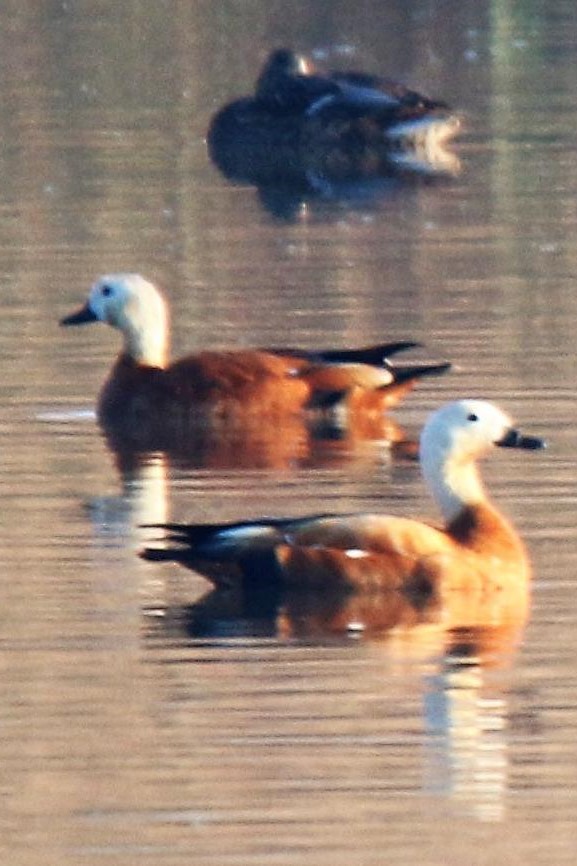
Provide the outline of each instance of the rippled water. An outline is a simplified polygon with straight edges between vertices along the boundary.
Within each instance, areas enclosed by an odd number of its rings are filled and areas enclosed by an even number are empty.
[[[577,168],[575,141],[577,21],[572,2],[351,3],[90,3],[7,4],[0,12],[0,207],[2,458],[0,785],[3,862],[14,864],[262,864],[573,864],[577,828],[575,545],[575,432]],[[118,345],[117,335],[103,327],[62,332],[56,322],[80,303],[96,274],[135,269],[160,282],[171,299],[175,354],[198,345],[352,345],[411,337],[426,343],[432,356],[452,359],[452,374],[423,384],[393,415],[411,435],[439,401],[465,395],[494,398],[551,446],[539,454],[498,454],[486,467],[487,484],[526,538],[535,568],[531,599],[516,598],[507,628],[467,604],[446,623],[383,619],[383,610],[319,608],[318,600],[288,600],[283,612],[222,606],[199,576],[139,560],[135,554],[151,533],[138,525],[165,519],[222,520],[248,516],[373,509],[426,514],[432,511],[414,462],[371,438],[319,439],[289,428],[244,451],[219,442],[201,454],[115,459],[99,432],[93,414],[96,395]],[[286,200],[223,179],[207,158],[203,134],[217,105],[248,91],[268,49],[280,44],[325,51],[371,71],[391,74],[452,103],[465,114],[465,131],[456,148],[462,171],[453,179],[392,179],[376,187]],[[353,627],[361,616],[374,625],[363,633]]]

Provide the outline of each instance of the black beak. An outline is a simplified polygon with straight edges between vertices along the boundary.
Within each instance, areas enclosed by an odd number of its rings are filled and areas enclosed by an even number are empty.
[[[59,324],[64,326],[84,324],[97,321],[98,317],[94,313],[88,304],[77,311],[61,319]]]
[[[538,450],[546,447],[546,442],[541,438],[523,435],[518,431],[514,429],[510,429],[503,438],[494,443],[501,447],[518,448],[530,450]]]

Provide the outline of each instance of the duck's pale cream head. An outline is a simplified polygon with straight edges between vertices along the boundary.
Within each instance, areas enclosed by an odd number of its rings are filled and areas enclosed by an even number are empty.
[[[545,447],[542,439],[522,435],[515,429],[509,416],[494,404],[480,400],[462,400],[447,404],[432,414],[427,421],[421,435],[420,454],[423,474],[447,521],[455,519],[464,508],[484,501],[485,496],[476,463],[494,446],[534,449]]]
[[[103,275],[94,284],[84,307],[61,320],[61,325],[76,325],[99,321],[105,322],[121,331],[124,337],[124,352],[138,363],[164,368],[166,364],[168,329],[166,306],[163,298],[155,286],[138,274],[124,273]]]

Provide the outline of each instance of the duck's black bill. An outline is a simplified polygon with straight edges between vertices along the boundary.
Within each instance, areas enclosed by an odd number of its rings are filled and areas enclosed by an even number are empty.
[[[66,326],[84,324],[97,321],[97,317],[89,306],[87,304],[79,310],[60,320],[60,325]]]
[[[536,450],[546,448],[546,441],[537,437],[525,436],[515,429],[510,429],[504,437],[495,444],[501,447],[519,448],[527,450]]]

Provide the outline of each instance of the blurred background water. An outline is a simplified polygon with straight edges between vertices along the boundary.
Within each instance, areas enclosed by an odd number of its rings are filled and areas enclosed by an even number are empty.
[[[572,0],[463,0],[316,2],[109,0],[32,3],[7,0],[0,10],[0,233],[1,552],[0,849],[10,864],[274,864],[574,864],[577,833],[576,675],[575,419],[577,207],[576,107],[577,19]],[[112,455],[93,418],[96,395],[118,346],[118,335],[103,327],[62,332],[56,322],[81,302],[96,275],[117,270],[138,270],[164,287],[172,305],[174,354],[196,347],[264,345],[346,346],[413,337],[455,364],[452,374],[425,383],[393,414],[396,422],[415,434],[431,407],[460,396],[487,396],[511,411],[525,429],[550,440],[547,453],[497,456],[486,467],[487,485],[528,541],[535,573],[529,612],[521,604],[510,630],[428,625],[350,636],[305,627],[308,615],[288,607],[283,618],[220,618],[196,603],[208,590],[201,577],[141,562],[135,554],[147,536],[138,524],[165,519],[222,520],[261,515],[376,509],[418,514],[433,513],[415,465],[378,440],[311,442],[299,430],[265,438],[247,458],[224,447],[185,461],[158,454],[128,463]],[[454,149],[462,170],[448,179],[390,177],[374,187],[283,202],[221,176],[206,156],[205,134],[212,113],[225,102],[248,92],[269,49],[282,44],[399,80],[455,106],[464,115],[464,132]]]

